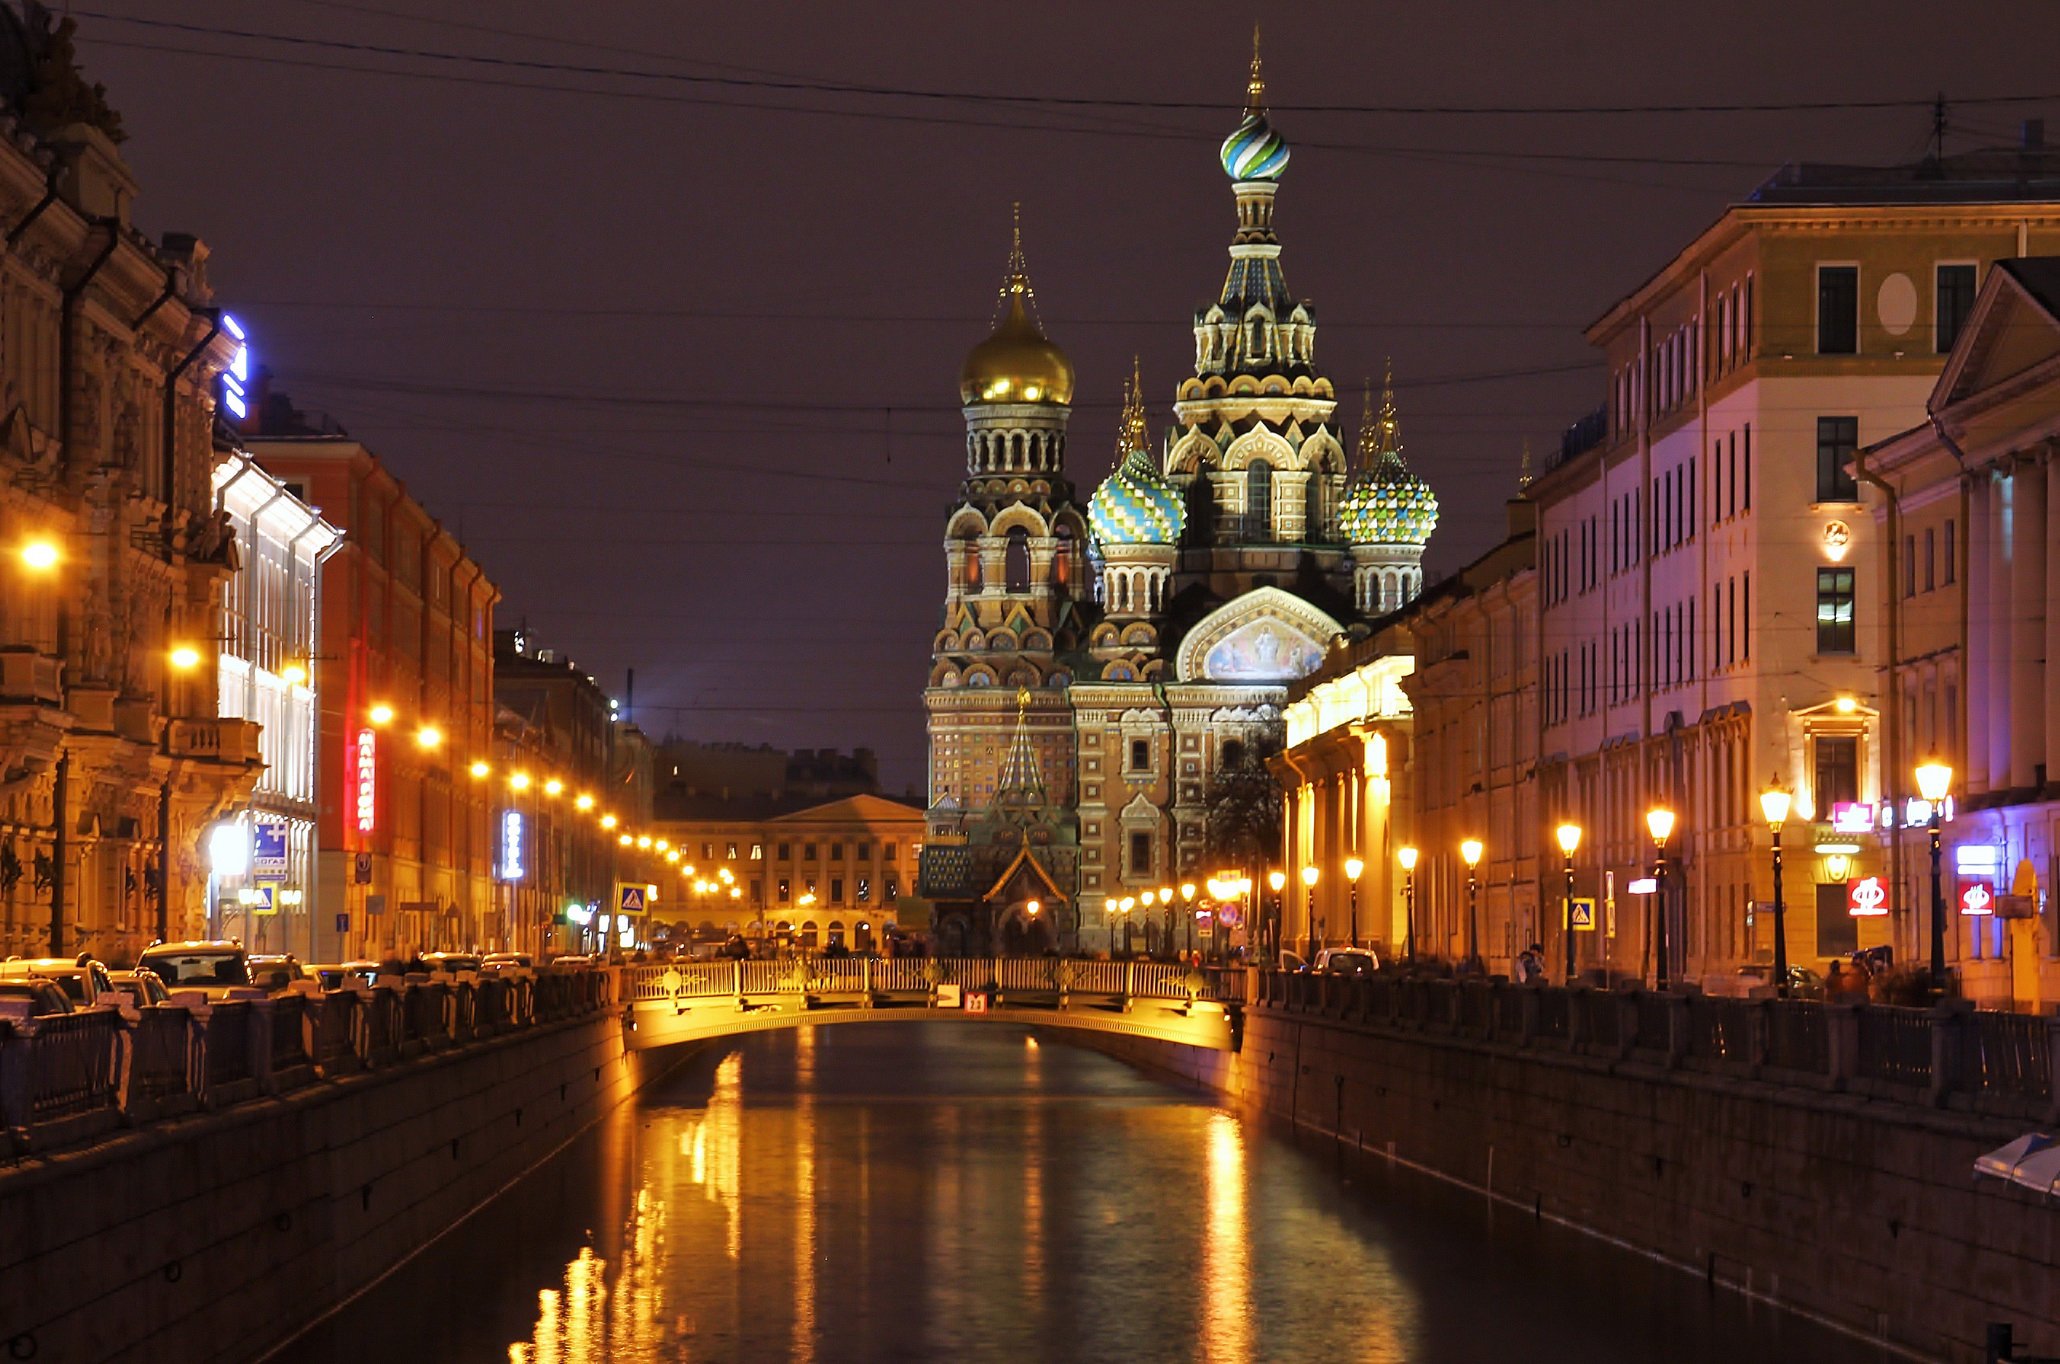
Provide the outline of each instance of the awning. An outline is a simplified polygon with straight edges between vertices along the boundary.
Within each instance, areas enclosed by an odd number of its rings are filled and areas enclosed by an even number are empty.
[[[2049,1197],[2060,1190],[2060,1139],[2041,1133],[2030,1133],[1975,1159],[1975,1174],[2003,1179],[2037,1191]]]

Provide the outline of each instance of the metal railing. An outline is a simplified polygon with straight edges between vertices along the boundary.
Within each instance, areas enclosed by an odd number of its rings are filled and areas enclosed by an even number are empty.
[[[1004,996],[1044,998],[1063,996],[1187,1000],[1191,985],[1197,998],[1236,1003],[1245,997],[1242,968],[1193,968],[1173,963],[1038,957],[1008,958],[935,958],[811,957],[776,961],[756,960],[633,966],[622,968],[626,998],[639,1004],[712,997],[920,996],[929,994],[937,984],[953,984],[969,990],[995,989]]]
[[[215,1107],[318,1082],[322,1077],[395,1065],[432,1046],[447,1049],[524,1028],[611,1011],[618,999],[614,969],[541,972],[534,980],[507,978],[347,989],[325,994],[225,1001],[193,1009],[164,1004],[136,1010],[133,1017],[105,1008],[35,1020],[0,1021],[0,1151],[38,1149],[98,1136],[121,1122],[142,1124],[202,1105]]]
[[[1515,985],[1504,981],[1455,981],[1382,974],[1370,978],[1256,971],[1250,981],[1250,1002],[1258,1008],[1384,1030],[1429,1033],[1496,1047],[1534,1048],[1643,1068],[1697,1072],[1848,1091],[1886,1100],[1962,1108],[2004,1117],[2060,1122],[2060,1018],[1973,1010],[1957,1001],[1930,1008],[1708,997],[1691,991],[1662,992]]]

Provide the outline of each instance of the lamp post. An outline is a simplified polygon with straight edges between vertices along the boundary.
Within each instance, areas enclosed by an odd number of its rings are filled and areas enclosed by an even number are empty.
[[[1405,846],[1399,850],[1398,857],[1405,874],[1405,960],[1413,968],[1416,959],[1414,923],[1414,889],[1413,874],[1419,858],[1419,851],[1414,846]]]
[[[1677,820],[1674,811],[1664,807],[1657,807],[1647,812],[1646,823],[1655,847],[1652,942],[1655,948],[1655,985],[1663,992],[1668,986],[1669,966],[1667,929],[1668,917],[1665,892],[1666,844]]]
[[[1565,884],[1565,903],[1563,921],[1565,974],[1568,984],[1573,983],[1575,976],[1575,953],[1572,916],[1575,891],[1573,859],[1582,837],[1582,826],[1569,822],[1560,824],[1556,831],[1556,839],[1562,852]]]
[[[1951,784],[1952,768],[1942,760],[1935,758],[1915,768],[1915,773],[1920,795],[1930,805],[1929,834],[1931,915],[1930,924],[1930,970],[1933,990],[1942,995],[1947,985],[1944,944],[1944,902],[1941,880],[1941,823],[1944,804]]]
[[[1349,923],[1349,944],[1356,948],[1358,944],[1357,921],[1357,887],[1364,868],[1364,862],[1356,856],[1345,859],[1344,870],[1348,881]]]
[[[1136,897],[1125,896],[1117,904],[1118,912],[1123,916],[1124,928],[1125,951],[1127,956],[1131,949],[1131,935],[1130,931],[1131,915],[1137,903]],[[1149,903],[1149,892],[1146,893],[1147,914]]]
[[[1171,889],[1162,889],[1161,897],[1164,907],[1164,922],[1167,951],[1172,952],[1174,914],[1172,893]],[[1192,907],[1197,892],[1194,882],[1185,882],[1179,887],[1182,898],[1183,912],[1191,918]]]
[[[1770,829],[1773,883],[1774,947],[1774,970],[1777,996],[1788,998],[1789,988],[1785,926],[1785,897],[1783,879],[1782,829],[1791,807],[1791,795],[1777,782],[1761,793],[1760,800],[1763,815]]]
[[[1478,949],[1478,924],[1477,920],[1478,898],[1477,868],[1484,851],[1482,840],[1470,838],[1460,844],[1462,859],[1467,869],[1468,920],[1468,966],[1477,971],[1481,969],[1482,963]]]
[[[1273,903],[1264,939],[1264,947],[1271,966],[1277,967],[1279,963],[1279,938],[1282,914],[1282,895],[1286,877],[1283,870],[1273,869],[1267,873],[1267,883],[1273,893]]]
[[[1315,890],[1319,877],[1319,870],[1313,865],[1304,865],[1299,873],[1306,890],[1305,946],[1307,958],[1312,964],[1316,953],[1315,940]]]

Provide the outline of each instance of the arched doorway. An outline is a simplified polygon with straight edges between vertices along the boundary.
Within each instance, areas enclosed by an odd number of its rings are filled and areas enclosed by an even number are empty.
[[[1037,956],[1057,949],[1057,938],[1053,907],[1036,900],[1026,900],[1010,906],[1004,911],[999,928],[998,947],[1003,956]]]

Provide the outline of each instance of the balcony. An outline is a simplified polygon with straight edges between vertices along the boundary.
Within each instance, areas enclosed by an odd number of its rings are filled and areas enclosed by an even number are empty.
[[[54,657],[27,650],[8,650],[0,653],[0,704],[41,704],[54,706],[61,704],[61,666]]]
[[[261,764],[259,741],[261,726],[256,722],[240,719],[171,719],[167,727],[167,751],[172,757],[246,766]]]

